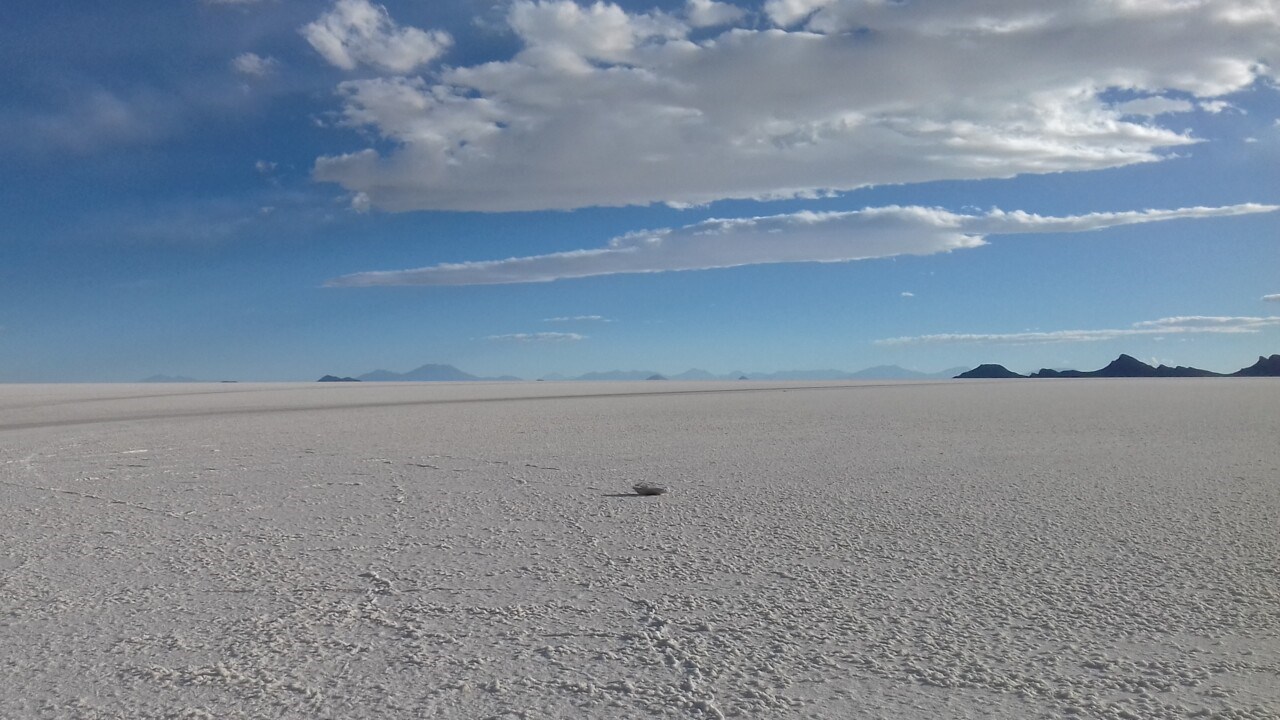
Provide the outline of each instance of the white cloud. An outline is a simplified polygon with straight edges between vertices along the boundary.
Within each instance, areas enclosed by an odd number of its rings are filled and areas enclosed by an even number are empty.
[[[685,27],[668,15],[650,13],[631,15],[616,5],[599,1],[585,8],[569,0],[553,0],[546,2],[533,2],[518,0],[512,5],[508,20],[511,28],[525,44],[525,49],[517,56],[516,61],[533,65],[544,64],[572,74],[580,72],[591,73],[591,62],[627,64],[641,62],[637,52],[648,43],[683,37]]]
[[[317,158],[314,176],[369,195],[372,205],[391,210],[431,209],[505,211],[653,203],[696,205],[722,199],[802,197],[872,185],[1093,170],[1159,160],[1198,138],[1158,120],[1195,102],[1208,110],[1224,96],[1278,75],[1258,58],[1280,57],[1280,20],[1251,0],[1180,1],[1084,0],[1068,3],[985,0],[975,3],[904,3],[879,0],[769,0],[762,9],[778,27],[755,27],[756,16],[742,16],[705,37],[691,35],[694,26],[728,10],[709,2],[691,2],[684,17],[658,12],[629,12],[609,2],[580,5],[568,0],[513,0],[506,21],[520,45],[511,58],[441,69],[433,78],[371,78],[344,82],[339,91],[346,125],[376,132],[383,148]],[[330,61],[345,68],[368,60],[399,73],[434,56],[448,43],[434,40],[402,62],[390,62],[381,50],[401,34],[381,10],[361,0],[339,0],[334,12],[308,28],[308,37]],[[1144,97],[1127,107],[1110,105],[1111,90]]]
[[[1177,332],[1255,332],[1261,328],[1280,324],[1280,317],[1234,317],[1212,316],[1176,316],[1150,321],[1144,321],[1132,324],[1134,329],[1145,330],[1149,329],[1162,330],[1172,329]]]
[[[273,73],[280,64],[275,58],[260,56],[251,52],[246,52],[235,57],[231,62],[232,69],[241,74],[252,77],[264,77]]]
[[[1196,108],[1189,100],[1169,98],[1158,96],[1151,96],[1128,101],[1114,105],[1113,109],[1121,115],[1132,115],[1152,117],[1164,114],[1189,112]]]
[[[697,28],[714,27],[734,23],[745,17],[745,11],[731,4],[712,0],[686,0],[685,15],[690,26]]]
[[[318,19],[302,28],[301,32],[314,49],[333,65],[346,70],[353,70],[360,64],[376,66],[392,72],[401,73],[409,72],[439,57],[452,45],[452,37],[441,31],[426,31],[411,27],[400,27],[392,20],[385,7],[363,0],[336,0],[332,8]]]
[[[1280,327],[1280,317],[1218,317],[1191,316],[1187,317],[1173,317],[1135,323],[1129,329],[1067,330],[1047,332],[1029,332],[998,334],[937,334],[876,340],[873,344],[885,346],[954,344],[1005,344],[1016,345],[1073,342],[1095,342],[1135,336],[1162,336],[1176,334],[1226,334],[1257,333],[1267,328]]]
[[[810,16],[818,10],[837,3],[840,0],[767,0],[764,4],[764,11],[771,21],[781,27],[790,26]]]
[[[912,298],[916,296],[913,292],[905,291],[900,293],[900,297],[907,298]]]
[[[1280,302],[1280,294],[1270,294],[1262,296],[1261,300],[1271,302]]]
[[[595,322],[610,323],[614,321],[601,315],[581,315],[577,316],[565,316],[544,318],[543,322],[561,323],[568,322]]]
[[[1129,224],[1274,211],[1280,207],[1249,204],[1215,208],[1192,208],[1092,214],[1066,217],[1046,217],[1018,211],[1006,212],[997,209],[983,215],[961,215],[937,208],[891,206],[847,212],[804,212],[755,218],[713,219],[680,228],[631,233],[611,240],[606,247],[500,260],[442,264],[418,269],[355,273],[326,282],[331,288],[400,285],[470,285],[539,282],[613,274],[713,269],[758,264],[806,262],[839,262],[904,255],[928,255],[984,245],[986,235],[1085,231]]]
[[[533,342],[572,342],[584,340],[587,336],[575,333],[541,332],[535,333],[518,333],[486,336],[485,340],[498,341],[510,341],[526,343]]]
[[[278,163],[272,161],[262,160],[257,160],[254,165],[255,170],[259,173],[264,175],[268,175],[274,172],[278,167]]]
[[[1244,112],[1236,106],[1224,100],[1208,100],[1199,102],[1200,109],[1211,114],[1218,114],[1227,110],[1234,110],[1240,112]]]
[[[1246,203],[1231,206],[1211,207],[1200,206],[1167,210],[1147,210],[1089,214],[1063,217],[1042,216],[1021,211],[1005,212],[995,208],[984,216],[969,216],[968,226],[972,231],[994,234],[1062,232],[1077,232],[1125,225],[1172,220],[1232,216],[1280,211],[1280,205]]]

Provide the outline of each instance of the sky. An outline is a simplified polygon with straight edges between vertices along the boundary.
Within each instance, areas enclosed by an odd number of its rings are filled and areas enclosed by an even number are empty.
[[[619,369],[765,372],[894,364],[928,372],[995,361],[1022,373],[1044,367],[1094,369],[1125,352],[1148,362],[1232,371],[1280,349],[1280,0],[968,0],[787,0],[584,3],[571,0],[123,0],[111,2],[19,3],[0,32],[0,357],[0,382],[128,382],[159,374],[214,380],[296,381],[445,362],[477,375],[542,376]]]

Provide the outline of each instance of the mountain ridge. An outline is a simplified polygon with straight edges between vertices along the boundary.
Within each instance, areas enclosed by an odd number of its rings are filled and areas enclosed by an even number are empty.
[[[1127,354],[1121,354],[1107,365],[1095,371],[1061,370],[1045,368],[1026,376],[1015,373],[998,364],[984,364],[954,376],[958,379],[981,378],[985,379],[1018,378],[1026,377],[1039,379],[1054,378],[1132,378],[1145,377],[1168,378],[1203,377],[1280,377],[1280,354],[1259,357],[1257,363],[1232,373],[1220,373],[1188,366],[1170,366],[1163,364],[1154,367]]]
[[[1280,376],[1280,354],[1273,354],[1270,356],[1259,356],[1258,360],[1254,365],[1244,368],[1231,374],[1231,376],[1240,377],[1275,377]]]

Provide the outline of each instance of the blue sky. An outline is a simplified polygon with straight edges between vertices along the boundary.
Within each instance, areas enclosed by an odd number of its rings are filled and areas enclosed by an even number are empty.
[[[631,2],[185,0],[153,2],[23,4],[0,29],[0,168],[0,382],[129,381],[160,373],[208,379],[293,380],[448,362],[475,374],[533,376],[610,369],[749,371],[900,365],[926,371],[996,361],[1023,372],[1043,367],[1098,368],[1122,351],[1147,360],[1233,371],[1280,347],[1280,2],[1260,0],[921,3],[855,0]]]

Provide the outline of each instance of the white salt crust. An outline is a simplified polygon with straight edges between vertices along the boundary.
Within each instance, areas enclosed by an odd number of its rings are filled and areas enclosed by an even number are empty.
[[[751,383],[68,386],[0,386],[0,718],[1060,718],[1277,718],[1280,706],[1280,380],[1210,379],[772,385]],[[661,498],[636,498],[635,483],[674,488]]]

